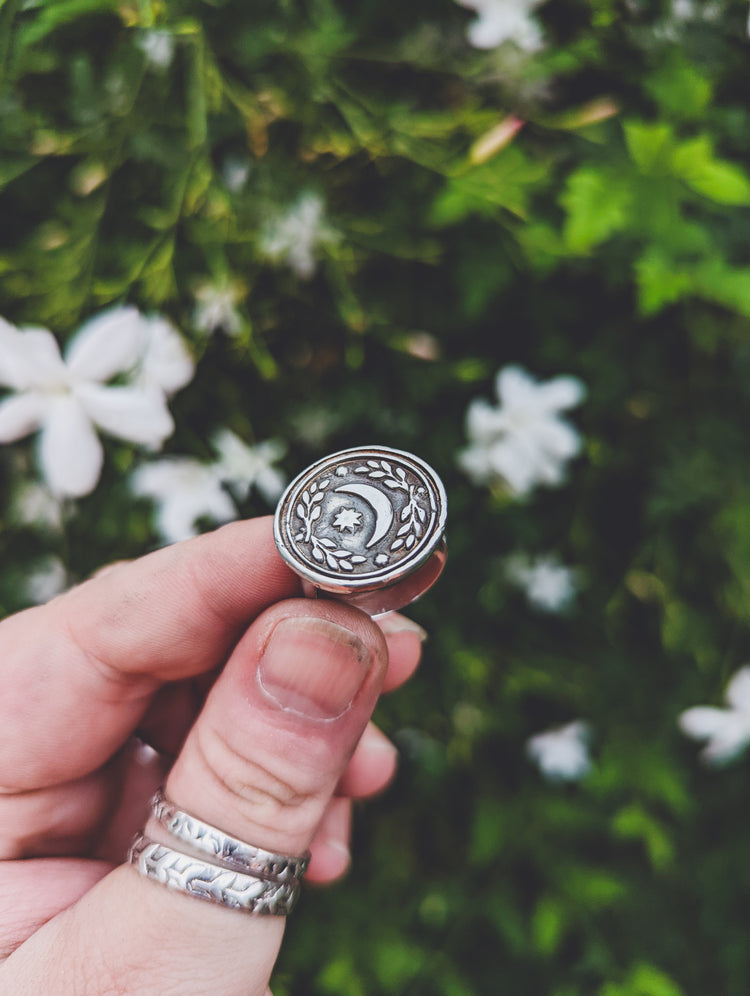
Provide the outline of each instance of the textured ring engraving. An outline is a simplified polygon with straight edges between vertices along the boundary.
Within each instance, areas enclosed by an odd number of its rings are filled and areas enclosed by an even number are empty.
[[[410,453],[379,446],[369,446],[340,451],[313,464],[293,481],[282,497],[275,513],[274,532],[277,547],[289,566],[318,591],[355,603],[372,612],[389,611],[416,599],[434,582],[442,569],[447,501],[442,482],[429,465]]]
[[[282,883],[294,882],[303,876],[311,859],[309,853],[298,857],[273,853],[246,843],[197,818],[178,808],[166,798],[162,790],[158,790],[152,799],[151,810],[156,821],[174,837],[209,856],[225,867],[251,876]]]
[[[170,889],[217,905],[259,915],[288,915],[294,907],[300,891],[299,881],[285,882],[269,881],[206,862],[165,846],[141,833],[134,838],[127,859],[142,875],[163,885]]]

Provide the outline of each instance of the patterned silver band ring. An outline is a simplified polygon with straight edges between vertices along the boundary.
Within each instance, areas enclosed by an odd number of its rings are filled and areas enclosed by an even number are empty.
[[[173,836],[194,849],[204,853],[221,864],[236,871],[271,881],[292,883],[303,876],[311,859],[309,853],[299,857],[272,853],[239,840],[179,809],[165,797],[160,789],[154,796],[151,803],[152,814],[158,823]]]
[[[294,907],[300,891],[300,881],[286,882],[268,881],[213,864],[172,849],[140,833],[133,839],[127,860],[145,877],[160,883],[168,888],[217,905],[259,915],[288,915]]]

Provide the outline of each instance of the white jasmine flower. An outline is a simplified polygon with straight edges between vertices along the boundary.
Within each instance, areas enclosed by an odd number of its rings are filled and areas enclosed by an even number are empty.
[[[725,691],[726,708],[699,706],[688,709],[679,716],[679,726],[684,733],[692,738],[708,741],[701,754],[702,758],[709,763],[721,763],[730,761],[742,752],[750,742],[750,665],[745,665],[734,674]]]
[[[588,750],[590,731],[589,723],[578,720],[568,724],[531,737],[526,744],[527,753],[549,780],[558,781],[575,781],[586,775],[591,768],[591,761]]]
[[[260,251],[273,261],[284,263],[300,278],[309,279],[315,273],[317,251],[320,246],[335,240],[335,236],[324,220],[324,204],[319,195],[309,192],[304,194],[285,212],[271,219],[262,230],[260,241]]]
[[[567,462],[579,453],[582,443],[580,435],[559,413],[580,403],[586,390],[577,378],[566,376],[557,377],[545,383],[538,383],[519,367],[507,366],[499,372],[496,379],[496,389],[499,405],[495,407],[480,398],[472,402],[467,412],[467,430],[470,446],[459,453],[459,465],[476,484],[491,483],[501,478],[519,498],[528,495],[537,484],[558,485],[563,481]]]
[[[686,22],[697,19],[714,20],[720,17],[723,13],[721,3],[715,2],[703,2],[699,3],[694,0],[673,0],[671,7],[671,15],[674,20],[680,22]]]
[[[216,469],[222,480],[229,485],[239,500],[245,498],[254,485],[267,502],[273,503],[279,498],[286,484],[285,478],[273,464],[284,456],[287,447],[276,441],[266,441],[250,447],[231,431],[225,429],[219,431],[214,438],[214,445],[218,455]]]
[[[250,174],[250,164],[248,159],[234,156],[228,156],[224,161],[221,172],[224,183],[228,190],[233,193],[238,193],[246,184]]]
[[[169,31],[149,29],[141,32],[137,35],[136,43],[144,55],[149,64],[158,70],[166,70],[171,64],[174,56],[175,44],[174,36]]]
[[[321,447],[341,424],[340,415],[325,409],[314,407],[301,409],[292,419],[295,435],[309,447],[316,449]]]
[[[530,604],[542,611],[553,613],[562,613],[569,607],[575,596],[577,588],[574,571],[561,565],[556,558],[549,556],[541,556],[533,559],[523,556],[509,558],[506,567],[508,578],[522,588]]]
[[[685,26],[693,22],[705,21],[710,22],[722,17],[723,11],[721,3],[713,2],[696,2],[696,0],[672,0],[670,7],[662,21],[654,26],[653,31],[656,38],[671,42],[680,42],[684,34]]]
[[[238,501],[247,496],[251,487],[255,487],[270,504],[277,500],[285,486],[285,479],[272,464],[284,454],[285,446],[271,440],[251,447],[229,430],[222,430],[213,438],[218,458],[209,463],[186,457],[170,457],[144,464],[131,475],[130,486],[135,494],[152,499],[156,506],[156,528],[166,543],[176,542],[198,534],[197,523],[202,517],[220,523],[232,521],[238,513],[227,486]]]
[[[35,481],[24,481],[17,489],[14,495],[10,512],[12,521],[22,525],[34,525],[55,531],[59,531],[62,527],[63,516],[61,503],[47,487]]]
[[[28,601],[33,604],[44,604],[57,595],[65,591],[68,586],[68,579],[66,567],[59,558],[52,556],[41,559],[25,580],[25,591]]]
[[[160,446],[174,428],[162,393],[132,385],[110,386],[106,382],[137,367],[143,344],[143,324],[137,309],[125,307],[108,310],[83,325],[68,345],[63,359],[53,333],[41,328],[10,329],[5,325],[0,333],[0,384],[14,391],[0,403],[0,442],[11,442],[40,431],[38,456],[44,480],[56,496],[80,497],[93,490],[100,474],[104,453],[94,427],[120,438],[150,447]]]
[[[526,52],[534,52],[543,46],[543,37],[537,24],[531,16],[532,12],[541,4],[542,0],[456,0],[463,6],[476,11],[478,16],[470,25],[467,33],[470,43],[477,48],[488,49],[498,46],[507,41],[511,41]]]
[[[146,388],[153,388],[169,396],[186,386],[193,378],[195,371],[195,364],[184,340],[172,323],[165,319],[157,316],[141,317],[142,329],[142,354],[135,380],[137,384]]]
[[[170,543],[181,541],[197,534],[197,523],[200,518],[206,518],[218,523],[228,522],[235,518],[237,511],[231,498],[222,485],[222,480],[216,466],[190,458],[171,457],[145,464],[131,474],[130,485],[135,494],[153,499],[156,506],[156,528],[165,542]]]
[[[197,329],[209,334],[219,330],[231,336],[237,335],[243,327],[243,320],[236,307],[244,295],[244,288],[237,284],[226,283],[222,284],[202,284],[195,293],[196,303],[193,319],[193,323]]]

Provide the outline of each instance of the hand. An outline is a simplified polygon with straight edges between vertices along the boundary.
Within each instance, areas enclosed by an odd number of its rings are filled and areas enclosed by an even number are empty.
[[[120,865],[129,837],[146,819],[148,797],[165,778],[167,795],[181,808],[241,839],[271,851],[292,854],[313,850],[307,881],[329,882],[346,871],[351,800],[380,790],[395,770],[395,750],[369,719],[380,692],[403,683],[417,665],[421,648],[417,627],[394,615],[378,626],[360,611],[333,601],[300,599],[298,581],[275,551],[270,518],[239,523],[109,569],[49,603],[8,618],[0,626],[0,857],[4,859],[0,881],[0,985],[2,993],[98,996],[105,993],[264,996],[283,934],[284,917],[261,917],[203,903],[143,878],[130,865]],[[144,764],[134,733],[162,752]]]

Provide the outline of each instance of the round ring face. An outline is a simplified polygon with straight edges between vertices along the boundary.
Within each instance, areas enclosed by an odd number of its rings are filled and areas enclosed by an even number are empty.
[[[275,538],[282,556],[296,572],[323,590],[344,592],[388,586],[403,578],[423,564],[441,542],[446,518],[445,490],[434,471],[413,455],[384,447],[364,447],[339,452],[311,466],[289,486],[276,509]]]

